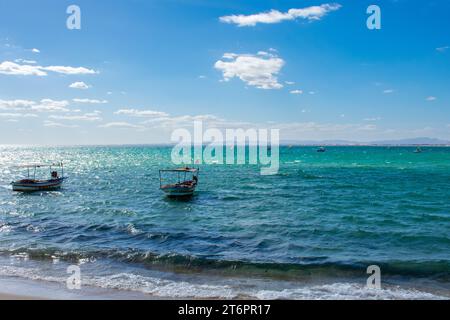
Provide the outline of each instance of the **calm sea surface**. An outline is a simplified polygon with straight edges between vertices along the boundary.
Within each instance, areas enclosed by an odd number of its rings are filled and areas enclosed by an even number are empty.
[[[405,298],[450,297],[450,148],[423,148],[424,153],[414,153],[415,148],[399,147],[328,147],[326,153],[317,153],[315,147],[281,147],[280,152],[280,170],[276,176],[261,176],[257,165],[201,165],[198,192],[190,201],[176,201],[168,199],[160,192],[158,169],[171,166],[169,147],[139,146],[141,147],[64,147],[54,148],[0,147],[0,276],[25,278],[64,283],[68,275],[65,270],[69,264],[81,265],[83,285],[138,292],[164,297],[345,298]],[[13,193],[9,184],[25,172],[12,168],[16,164],[49,160],[64,160],[67,179],[64,188],[56,192],[27,194]],[[367,267],[374,264],[380,266],[382,275],[382,290],[365,289]]]

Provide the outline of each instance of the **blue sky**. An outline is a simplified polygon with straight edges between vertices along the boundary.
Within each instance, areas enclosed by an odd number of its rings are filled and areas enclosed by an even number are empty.
[[[279,128],[282,139],[308,140],[343,139],[365,141],[428,136],[450,140],[450,19],[450,2],[445,0],[429,1],[264,1],[149,0],[119,1],[0,1],[0,144],[92,144],[168,142],[173,129],[191,126],[194,120],[203,120],[209,126],[223,128]],[[372,3],[381,7],[382,30],[368,30],[366,9]],[[67,6],[77,4],[81,10],[81,30],[66,29]]]

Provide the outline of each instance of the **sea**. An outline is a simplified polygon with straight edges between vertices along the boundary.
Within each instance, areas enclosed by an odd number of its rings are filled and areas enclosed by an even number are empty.
[[[188,199],[169,199],[160,190],[159,169],[173,168],[170,146],[87,146],[51,147],[0,146],[0,279],[5,283],[31,281],[67,292],[68,279],[79,276],[78,293],[95,297],[96,290],[131,298],[179,299],[438,299],[450,299],[450,147],[422,147],[422,153],[415,153],[416,147],[334,146],[320,154],[315,146],[280,146],[280,168],[276,175],[261,175],[260,165],[199,164],[199,184],[195,195]],[[13,192],[9,183],[23,177],[26,171],[17,164],[63,161],[66,180],[63,188],[57,191],[24,194]],[[378,266],[379,287],[368,283],[370,266]],[[37,173],[46,177],[49,170],[40,167]]]

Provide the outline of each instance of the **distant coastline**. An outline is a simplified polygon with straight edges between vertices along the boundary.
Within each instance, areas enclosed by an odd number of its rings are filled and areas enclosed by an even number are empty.
[[[310,141],[285,140],[280,143],[283,145],[310,146],[356,146],[395,146],[401,147],[422,146],[431,146],[435,147],[442,146],[450,146],[450,141],[440,139],[424,137],[420,137],[416,138],[407,139],[389,140],[383,140],[366,142],[362,142],[346,140],[332,140]]]

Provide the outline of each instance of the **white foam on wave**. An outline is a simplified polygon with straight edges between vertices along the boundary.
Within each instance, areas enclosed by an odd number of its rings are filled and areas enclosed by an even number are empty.
[[[236,295],[231,287],[227,286],[222,286],[203,284],[196,284],[183,281],[175,281],[127,273],[123,273],[105,277],[94,277],[88,280],[87,279],[87,284],[103,288],[136,291],[161,297],[184,298],[221,298],[230,299],[236,297]]]
[[[10,225],[6,224],[1,224],[0,222],[0,233],[8,234],[12,231],[12,227]]]
[[[261,290],[256,294],[256,298],[264,300],[269,299],[311,299],[334,300],[352,300],[356,299],[369,300],[413,300],[417,299],[422,300],[427,299],[444,299],[444,297],[437,296],[432,294],[412,289],[402,289],[398,287],[375,289],[369,288],[363,285],[352,283],[335,283],[333,284],[329,284],[305,287],[293,289],[287,289],[279,291]]]
[[[448,298],[412,289],[404,289],[397,287],[393,287],[378,289],[371,289],[360,284],[344,282],[329,284],[302,286],[287,289],[271,290],[259,288],[256,283],[249,287],[249,280],[239,280],[226,284],[215,284],[186,281],[177,281],[154,277],[140,275],[132,273],[121,273],[106,276],[88,275],[82,275],[82,286],[141,293],[163,298],[179,298],[210,299],[214,298],[229,299],[244,297],[266,300],[277,299],[312,300],[341,300],[360,299],[393,300],[400,299],[404,300],[425,299],[448,299]],[[0,266],[0,275],[4,276],[17,277],[34,280],[62,283],[66,282],[68,275],[62,274],[56,276],[44,275],[40,269],[14,266]]]

